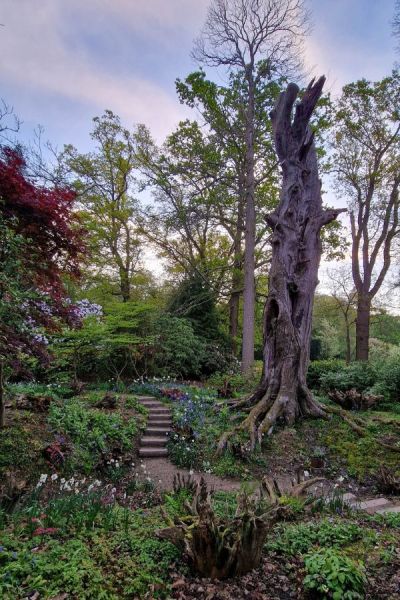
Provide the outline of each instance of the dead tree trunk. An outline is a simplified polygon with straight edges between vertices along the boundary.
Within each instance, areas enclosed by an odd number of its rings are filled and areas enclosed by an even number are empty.
[[[264,371],[259,388],[247,402],[247,406],[253,406],[248,416],[239,428],[249,430],[253,448],[261,440],[264,434],[271,432],[276,420],[281,417],[291,426],[299,416],[324,417],[324,411],[313,398],[306,384],[306,375],[308,366],[313,304],[321,252],[320,232],[322,227],[335,219],[342,210],[322,210],[321,185],[318,175],[317,157],[309,122],[316,104],[321,94],[325,79],[321,77],[317,82],[312,81],[292,114],[299,90],[296,84],[290,84],[286,91],[282,93],[271,116],[276,150],[282,169],[282,186],[280,202],[275,212],[265,217],[272,230],[272,258],[269,279],[269,290],[264,313]],[[232,431],[220,439],[220,451],[224,448]]]

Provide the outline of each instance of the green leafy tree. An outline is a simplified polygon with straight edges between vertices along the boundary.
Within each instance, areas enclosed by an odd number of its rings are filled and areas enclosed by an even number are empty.
[[[125,303],[131,298],[132,281],[140,266],[141,248],[136,219],[138,205],[133,195],[136,163],[135,137],[130,131],[123,127],[118,116],[108,110],[102,116],[93,118],[94,126],[91,137],[95,145],[95,150],[86,154],[81,154],[71,145],[65,147],[63,154],[64,165],[74,182],[82,208],[81,215],[89,234],[89,243],[91,254],[91,262],[86,277],[94,275],[98,282],[105,278],[114,281],[113,292],[118,294]]]
[[[335,174],[337,191],[348,200],[350,215],[352,246],[352,274],[357,297],[356,338],[356,359],[367,360],[369,347],[371,304],[381,288],[389,270],[399,233],[400,139],[400,74],[395,70],[391,75],[377,82],[370,82],[363,79],[345,86],[334,108],[334,134],[332,168]]]
[[[244,246],[246,199],[246,123],[245,114],[246,80],[243,72],[231,73],[228,86],[221,86],[207,79],[203,70],[192,73],[183,81],[177,79],[176,86],[181,101],[199,112],[205,125],[213,132],[213,136],[223,158],[224,172],[219,174],[219,182],[223,184],[223,192],[218,194],[214,207],[215,219],[229,236],[232,251],[230,271],[229,298],[229,331],[233,350],[236,355],[239,330],[240,301],[243,294],[244,280]],[[262,211],[270,211],[276,205],[278,197],[278,177],[276,156],[273,147],[269,113],[272,109],[280,90],[281,81],[273,81],[261,79],[256,81],[255,100],[254,161],[255,165],[254,196],[256,208],[255,269],[260,271],[265,264],[265,251],[269,236],[265,222],[262,218]]]

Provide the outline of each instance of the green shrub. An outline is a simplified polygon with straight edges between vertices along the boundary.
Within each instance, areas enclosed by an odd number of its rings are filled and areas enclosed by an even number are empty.
[[[377,380],[373,386],[371,392],[382,394],[389,403],[400,403],[400,354],[398,350],[390,354],[385,360],[376,361],[377,376]]]
[[[361,392],[365,391],[373,386],[377,380],[377,376],[376,367],[370,363],[362,362],[355,362],[342,367],[334,372],[334,370],[326,371],[320,375],[320,385],[322,389],[327,390],[338,389],[336,390],[345,391],[354,388]]]
[[[346,366],[345,361],[338,359],[327,359],[325,360],[317,360],[310,362],[307,375],[307,382],[310,388],[317,389],[321,387],[321,377],[331,373],[335,374],[342,371]]]
[[[204,340],[196,335],[189,320],[168,315],[164,315],[158,319],[155,325],[155,332],[156,338],[154,360],[154,370],[157,375],[176,377],[187,379],[199,377],[201,371],[201,367],[206,351],[206,344]]]
[[[366,583],[365,570],[363,565],[347,557],[333,548],[323,548],[309,554],[304,559],[307,574],[303,581],[304,587],[309,590],[318,591],[318,598],[338,600],[352,600],[364,598],[364,590]]]

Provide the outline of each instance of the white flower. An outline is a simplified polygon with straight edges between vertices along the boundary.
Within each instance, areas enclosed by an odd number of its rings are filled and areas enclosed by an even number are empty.
[[[111,490],[111,494],[115,494],[116,490],[116,489],[114,486]]]
[[[51,475],[51,479],[52,481],[56,481],[58,479],[58,475],[55,473]]]
[[[89,492],[94,488],[94,484],[90,484],[88,487],[88,492]]]
[[[62,486],[64,483],[65,485],[65,480],[66,482],[65,478],[61,478],[60,482]]]
[[[115,462],[115,467],[118,468],[120,467],[118,466],[120,466],[118,461]]]
[[[41,484],[45,483],[48,477],[48,475],[46,474],[41,474],[39,479],[39,483]]]
[[[304,477],[306,477],[306,478],[310,476],[310,475],[309,471],[305,470],[304,473]]]
[[[343,476],[339,476],[341,477],[338,477],[337,481],[341,483],[344,481],[344,477]]]
[[[192,468],[191,470],[190,468],[189,475],[192,476],[194,472]]]

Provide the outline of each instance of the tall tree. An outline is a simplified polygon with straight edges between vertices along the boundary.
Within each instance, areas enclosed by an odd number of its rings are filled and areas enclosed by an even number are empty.
[[[142,228],[145,236],[158,248],[159,252],[167,261],[171,271],[191,277],[194,273],[203,278],[216,297],[220,294],[226,278],[229,257],[231,253],[230,243],[223,231],[219,229],[214,207],[226,190],[220,181],[225,171],[221,154],[212,136],[202,131],[198,123],[184,120],[166,140],[161,148],[156,145],[145,127],[140,127],[137,133],[138,161],[143,177],[143,185],[153,190],[153,203],[142,211]]]
[[[349,203],[352,243],[352,273],[357,295],[356,341],[356,360],[368,361],[371,303],[381,288],[390,267],[396,239],[400,235],[399,214],[400,159],[400,77],[398,71],[378,82],[362,80],[345,86],[335,108],[335,131],[332,162],[336,178],[336,186],[339,193],[347,197]]]
[[[92,153],[81,154],[72,146],[66,146],[63,153],[64,162],[74,180],[75,186],[82,209],[82,217],[88,230],[92,262],[91,268],[95,268],[96,275],[100,276],[105,273],[114,276],[117,282],[117,293],[125,303],[131,298],[132,278],[139,268],[141,252],[141,245],[138,237],[136,219],[137,203],[133,195],[136,163],[135,154],[135,139],[133,133],[122,126],[119,117],[107,110],[102,116],[93,119],[94,125],[91,137],[97,147]]]
[[[280,73],[287,74],[298,68],[301,54],[301,43],[307,31],[308,25],[308,16],[303,0],[212,0],[201,37],[197,41],[193,54],[196,60],[201,64],[227,68],[230,72],[243,71],[246,84],[244,95],[244,117],[245,123],[244,142],[246,147],[244,188],[245,192],[245,244],[244,267],[243,316],[242,369],[245,373],[250,371],[254,362],[255,260],[256,218],[255,203],[255,167],[254,150],[255,128],[255,98],[257,85],[263,79],[270,79]]]
[[[311,82],[292,115],[299,89],[295,84],[290,84],[286,91],[282,93],[271,116],[276,148],[282,170],[282,188],[280,202],[276,210],[266,217],[272,232],[272,258],[269,277],[269,286],[264,315],[264,368],[260,384],[253,396],[244,402],[252,407],[248,417],[238,428],[249,430],[252,446],[260,443],[264,434],[271,431],[277,419],[282,416],[289,426],[300,416],[323,416],[323,410],[313,398],[306,381],[309,358],[313,303],[315,290],[318,282],[318,271],[322,248],[320,233],[322,227],[336,218],[340,210],[322,210],[321,184],[318,174],[317,156],[309,121],[321,93],[326,78],[322,77],[316,82]],[[229,437],[229,433],[221,438],[219,447],[223,450]]]
[[[209,127],[220,150],[224,169],[218,173],[219,189],[223,189],[225,193],[219,193],[213,207],[216,219],[229,236],[232,244],[231,280],[229,294],[229,331],[233,350],[236,355],[239,329],[239,315],[240,301],[243,291],[243,240],[245,228],[246,189],[245,184],[246,176],[245,111],[246,79],[243,72],[231,73],[228,86],[221,86],[207,79],[203,70],[191,74],[183,81],[177,79],[177,90],[181,101],[198,110],[205,124]],[[254,166],[255,170],[254,191],[257,210],[255,251],[256,255],[255,267],[257,268],[257,254],[261,255],[268,238],[268,230],[262,217],[262,210],[271,210],[276,205],[278,197],[278,183],[277,160],[273,145],[271,125],[268,116],[280,91],[281,81],[272,81],[261,79],[255,87],[255,96]],[[265,254],[261,262],[265,265]]]

